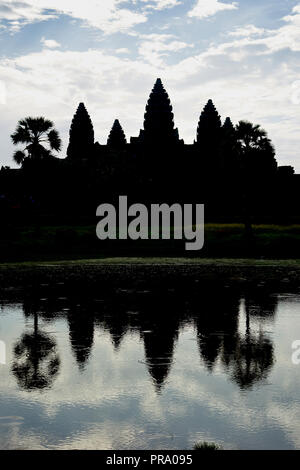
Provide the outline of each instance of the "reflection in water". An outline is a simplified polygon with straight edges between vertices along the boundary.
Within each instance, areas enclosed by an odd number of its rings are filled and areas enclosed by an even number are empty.
[[[177,318],[173,318],[168,321],[164,317],[162,312],[162,315],[156,319],[152,326],[152,329],[147,332],[145,330],[141,333],[144,343],[146,362],[148,370],[152,377],[157,391],[159,392],[167,378],[172,364],[174,348],[175,343],[178,337],[178,329],[179,323]]]
[[[60,362],[57,353],[54,339],[38,331],[38,316],[50,321],[59,316],[67,319],[71,347],[80,371],[84,369],[93,348],[95,326],[110,333],[115,350],[119,350],[123,339],[129,331],[138,331],[144,345],[145,363],[157,391],[161,390],[166,381],[172,365],[174,349],[181,326],[194,323],[197,333],[197,339],[200,356],[208,371],[212,373],[219,360],[231,379],[243,390],[266,378],[274,362],[272,341],[263,331],[264,320],[274,318],[277,305],[277,297],[263,291],[245,294],[245,331],[241,332],[239,328],[240,305],[243,301],[240,293],[230,290],[220,289],[212,291],[190,292],[187,299],[183,292],[172,290],[135,291],[123,289],[113,296],[98,300],[83,296],[55,297],[55,293],[45,299],[31,298],[24,301],[24,316],[34,316],[34,330],[32,334],[24,333],[15,347],[16,360],[13,365],[13,371],[21,387],[29,389],[49,387],[58,372]],[[251,332],[251,318],[259,322],[259,331]]]
[[[261,326],[266,319],[270,320],[274,318],[277,306],[277,297],[266,294],[262,295],[259,291],[254,294],[253,293],[245,298],[246,324],[246,329],[244,337],[238,336],[236,344],[235,353],[231,361],[233,363],[232,368],[232,376],[241,389],[245,389],[250,387],[255,383],[266,378],[271,369],[274,362],[274,349],[271,341],[261,329],[254,335],[251,330],[251,318],[259,319]]]
[[[263,321],[269,319],[273,319],[276,313],[278,302],[277,296],[267,293],[263,290],[257,290],[248,294],[245,299],[245,304],[247,316],[247,322],[249,322],[251,317],[258,318]]]
[[[290,356],[290,344],[286,345],[286,333],[282,334],[280,355],[278,351],[278,334],[274,336],[278,322],[296,334],[288,321],[282,319],[282,302],[277,295],[258,289],[245,292],[220,286],[204,286],[197,282],[192,286],[149,285],[145,288],[100,289],[87,292],[83,289],[41,288],[33,296],[27,294],[14,317],[10,315],[9,303],[3,305],[0,322],[11,330],[9,346],[10,358],[7,368],[0,371],[6,373],[5,379],[0,381],[1,400],[0,405],[0,447],[12,447],[20,441],[26,447],[44,448],[44,442],[51,448],[191,448],[196,440],[214,440],[227,448],[247,445],[251,448],[279,448],[282,441],[285,449],[293,447],[288,440],[290,429],[295,429],[295,415],[300,423],[300,406],[297,401],[298,385],[294,384],[296,393],[290,391],[295,369],[285,367]],[[17,425],[9,416],[20,417]],[[289,393],[294,398],[284,403]],[[297,327],[298,316],[291,323]],[[261,431],[264,436],[264,441],[258,436]],[[282,378],[286,370],[289,376]]]
[[[225,290],[222,292],[215,292],[213,296],[207,295],[204,297],[197,315],[195,321],[197,329],[199,350],[204,363],[209,371],[212,371],[216,362],[220,355],[228,357],[228,351],[234,350],[237,335],[239,308],[240,299],[237,293]]]
[[[67,316],[69,327],[69,333],[72,350],[77,362],[78,366],[80,370],[84,369],[86,363],[90,355],[93,344],[94,332],[94,318],[91,312],[80,308],[76,307],[71,309]]]
[[[54,379],[58,373],[60,362],[59,357],[56,351],[56,344],[53,338],[46,334],[39,331],[38,324],[38,314],[34,311],[34,328],[32,333],[24,333],[21,338],[16,344],[14,348],[14,361],[12,365],[12,371],[17,380],[19,387],[25,390],[43,389],[51,386]]]
[[[232,359],[230,367],[232,371],[232,377],[242,390],[250,387],[255,383],[266,378],[272,367],[274,361],[273,350],[273,346],[270,340],[260,331],[257,336],[252,335],[247,332],[245,338],[237,338],[235,353]]]

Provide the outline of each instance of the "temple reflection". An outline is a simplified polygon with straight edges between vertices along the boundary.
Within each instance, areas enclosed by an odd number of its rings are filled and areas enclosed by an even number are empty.
[[[189,289],[184,286],[155,286],[148,289],[119,289],[112,292],[101,290],[91,293],[77,291],[69,292],[64,296],[54,290],[24,299],[23,310],[26,318],[33,321],[33,332],[24,332],[15,345],[12,369],[20,387],[27,390],[50,388],[59,373],[60,360],[54,336],[43,332],[39,326],[39,317],[48,324],[58,318],[65,319],[68,326],[71,350],[80,370],[84,371],[92,354],[96,331],[109,333],[115,354],[121,350],[124,338],[131,332],[137,333],[144,344],[145,364],[157,392],[161,391],[166,383],[173,365],[175,348],[182,330],[187,326],[194,326],[201,364],[211,373],[219,366],[240,389],[248,388],[266,379],[274,363],[274,346],[265,326],[265,322],[274,320],[277,307],[277,297],[261,289],[255,291],[243,292],[219,286],[202,286]]]

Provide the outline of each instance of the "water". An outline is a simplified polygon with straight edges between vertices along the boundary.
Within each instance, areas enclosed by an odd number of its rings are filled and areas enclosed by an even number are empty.
[[[300,449],[300,368],[291,361],[293,341],[300,339],[300,296],[293,294],[276,294],[259,290],[251,292],[238,292],[231,289],[204,289],[200,292],[178,292],[178,288],[155,292],[146,289],[138,291],[124,288],[102,293],[39,292],[33,297],[27,294],[16,298],[9,296],[2,300],[0,314],[0,339],[6,344],[6,365],[0,365],[0,449],[191,449],[197,441],[214,441],[227,449]]]

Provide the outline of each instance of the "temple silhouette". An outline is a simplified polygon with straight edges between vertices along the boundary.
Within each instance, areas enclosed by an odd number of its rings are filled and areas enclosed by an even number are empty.
[[[137,136],[127,139],[119,119],[115,119],[106,143],[96,142],[92,120],[84,103],[80,103],[71,122],[66,158],[53,157],[50,152],[33,153],[23,160],[21,152],[15,152],[22,163],[20,170],[3,167],[0,172],[0,211],[18,207],[23,210],[49,214],[70,213],[94,216],[96,207],[103,202],[115,202],[120,195],[127,195],[130,202],[150,203],[155,202],[204,203],[206,207],[206,217],[244,217],[245,214],[264,217],[292,217],[300,215],[298,206],[300,178],[291,166],[278,166],[273,145],[264,129],[247,121],[240,121],[235,127],[229,116],[222,120],[212,100],[208,100],[195,126],[195,141],[188,145],[182,140],[175,125],[172,104],[160,78],[158,77],[150,94],[145,110],[143,127]],[[56,147],[60,146],[56,137]]]

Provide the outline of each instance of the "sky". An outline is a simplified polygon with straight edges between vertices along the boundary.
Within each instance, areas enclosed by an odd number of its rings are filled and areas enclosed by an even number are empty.
[[[104,145],[114,120],[119,118],[128,139],[139,134],[147,100],[156,79],[160,77],[170,97],[174,110],[175,124],[186,143],[192,143],[195,138],[199,116],[208,99],[212,99],[223,120],[229,115],[235,124],[244,118],[264,127],[275,146],[278,164],[291,165],[300,173],[300,1],[288,0],[242,0],[235,2],[224,0],[13,0],[0,1],[0,164],[15,167],[12,158],[14,150],[10,137],[19,119],[29,116],[43,116],[53,121],[63,140],[63,148],[58,156],[65,157],[70,123],[80,101],[84,102],[93,121],[96,141]]]

